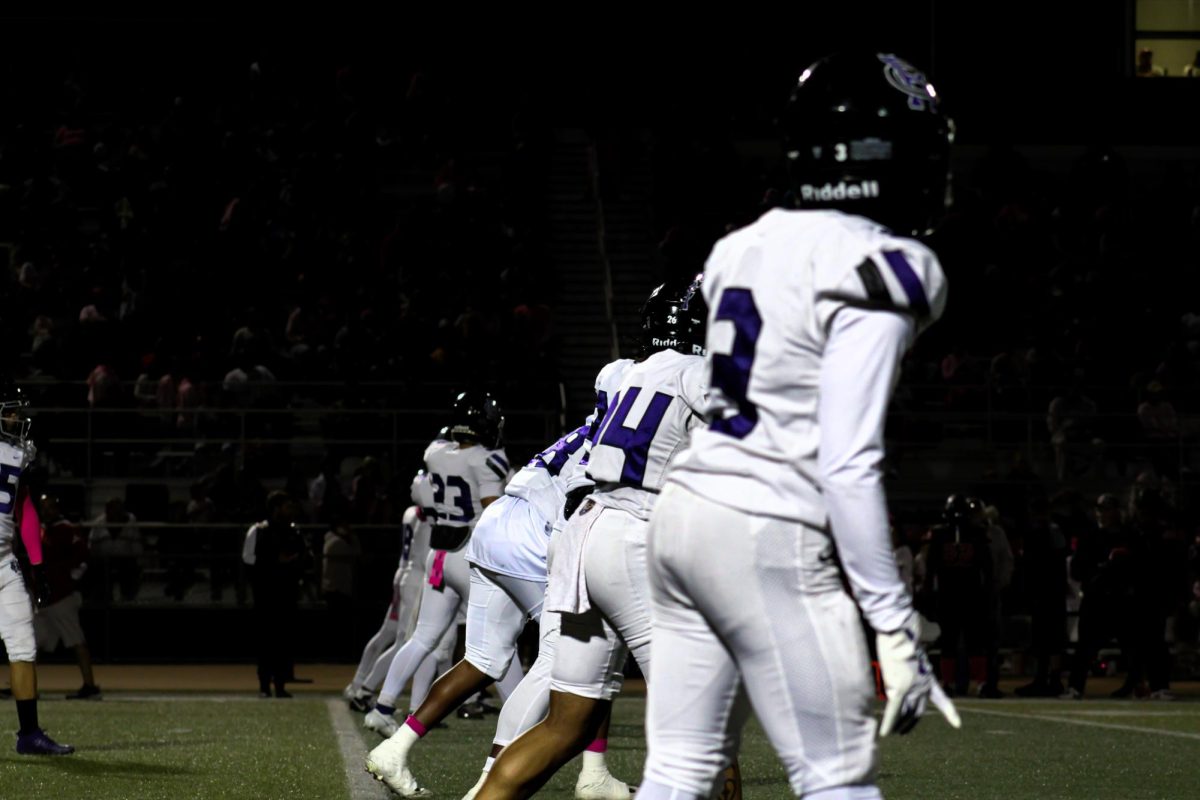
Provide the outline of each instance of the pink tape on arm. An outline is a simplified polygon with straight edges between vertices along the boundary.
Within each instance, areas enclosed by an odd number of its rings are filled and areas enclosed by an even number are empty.
[[[27,493],[23,499],[20,526],[21,538],[31,563],[35,565],[41,564],[43,560],[41,537],[40,522],[35,504]]]
[[[428,583],[435,588],[441,588],[444,581],[444,562],[448,551],[436,551],[434,561],[431,566],[428,578]]]

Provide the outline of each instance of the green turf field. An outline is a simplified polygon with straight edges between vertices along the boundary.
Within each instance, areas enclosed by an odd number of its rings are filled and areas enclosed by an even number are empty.
[[[9,738],[0,757],[0,798],[37,798],[78,800],[224,798],[308,798],[328,800],[387,796],[380,785],[359,780],[351,787],[335,731],[335,722],[359,724],[361,717],[332,714],[328,697],[301,696],[289,701],[195,695],[161,699],[114,694],[97,703],[43,702],[42,723],[57,739],[77,745],[77,755],[52,759],[16,756]],[[887,798],[1087,800],[1200,797],[1200,702],[1161,703],[1098,701],[1080,702],[962,701],[964,729],[955,733],[938,717],[927,718],[910,737],[884,740],[880,784]],[[474,783],[490,742],[495,718],[483,722],[452,720],[415,750],[411,767],[437,798],[455,800]],[[783,773],[758,727],[750,726],[741,755],[747,800],[789,797]],[[645,748],[641,733],[642,698],[618,700],[609,758],[616,775],[631,780],[639,774]],[[543,790],[542,796],[570,797],[577,767],[572,764]],[[344,737],[358,760],[379,739],[366,731]],[[7,702],[0,713],[0,729],[15,730],[15,708]]]

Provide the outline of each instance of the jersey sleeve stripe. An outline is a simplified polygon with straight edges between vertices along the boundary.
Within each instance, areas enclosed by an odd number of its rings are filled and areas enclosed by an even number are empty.
[[[498,466],[506,473],[508,472],[509,466],[508,462],[501,456],[497,453],[493,453],[489,458],[489,462],[493,461]]]
[[[605,390],[597,390],[597,402],[595,410],[593,414],[588,420],[588,431],[585,435],[590,442],[594,443],[597,435],[605,417],[606,417],[609,405],[607,393]]]
[[[930,312],[929,304],[919,278],[900,250],[884,250],[883,255],[908,297],[910,308],[920,317],[928,316]]]
[[[507,471],[501,468],[490,459],[485,463],[488,467],[499,479],[503,480],[507,476]]]
[[[866,258],[857,268],[857,272],[863,284],[868,300],[875,304],[886,306],[892,305],[891,297],[878,267],[872,259]]]

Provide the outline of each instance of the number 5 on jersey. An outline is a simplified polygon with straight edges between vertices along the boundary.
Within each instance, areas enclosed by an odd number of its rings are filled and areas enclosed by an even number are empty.
[[[0,514],[10,514],[13,510],[18,492],[18,484],[22,471],[20,467],[8,464],[0,465]]]

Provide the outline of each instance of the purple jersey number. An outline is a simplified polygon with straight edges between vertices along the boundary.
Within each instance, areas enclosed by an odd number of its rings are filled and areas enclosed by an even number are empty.
[[[5,464],[0,466],[0,497],[4,498],[0,503],[0,514],[8,514],[12,512],[18,495],[18,484],[22,471],[20,467],[13,465]]]
[[[755,356],[757,341],[762,331],[762,321],[751,291],[745,288],[729,288],[722,292],[714,321],[732,321],[735,333],[730,354],[712,354],[712,386],[736,404],[739,413],[732,416],[714,419],[710,425],[711,429],[738,439],[744,439],[757,424],[758,416],[757,409],[748,398],[750,374]]]
[[[585,444],[590,429],[586,425],[580,427],[559,439],[555,444],[533,458],[526,466],[546,469],[551,476],[558,476],[566,462]]]
[[[624,397],[616,395],[607,417],[602,424],[598,444],[617,448],[625,452],[625,459],[620,480],[621,484],[641,488],[644,480],[650,445],[673,399],[671,395],[660,392],[655,393],[636,428],[626,428],[624,423],[640,393],[642,387],[631,387]]]
[[[470,487],[466,480],[457,475],[450,475],[443,480],[442,476],[432,472],[430,476],[434,489],[434,503],[439,507],[445,503],[446,487],[458,490],[458,494],[452,504],[461,510],[461,514],[447,516],[448,520],[456,522],[470,522],[475,516]]]

